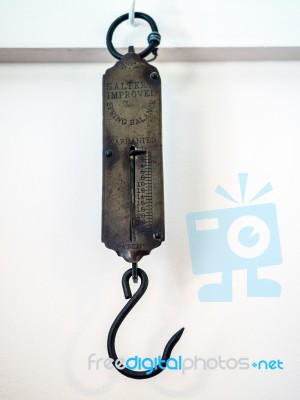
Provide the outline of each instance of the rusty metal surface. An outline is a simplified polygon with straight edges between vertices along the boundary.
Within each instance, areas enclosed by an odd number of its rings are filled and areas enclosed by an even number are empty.
[[[103,179],[102,202],[102,241],[109,248],[114,250],[128,262],[138,262],[144,255],[148,254],[164,240],[163,168],[162,163],[161,108],[161,82],[159,74],[156,68],[149,64],[136,53],[128,53],[112,67],[108,69],[103,77]]]

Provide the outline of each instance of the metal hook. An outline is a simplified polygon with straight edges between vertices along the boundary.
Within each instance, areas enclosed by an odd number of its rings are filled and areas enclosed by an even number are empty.
[[[113,360],[113,364],[120,373],[130,378],[137,379],[145,379],[153,377],[162,372],[166,367],[166,363],[169,358],[174,347],[180,339],[183,333],[184,328],[181,329],[172,336],[166,345],[162,355],[161,360],[153,370],[139,371],[134,371],[127,368],[119,362],[117,368],[115,363],[118,359],[115,348],[115,343],[116,335],[121,324],[132,309],[146,292],[148,285],[148,276],[142,269],[138,268],[137,273],[141,280],[140,286],[136,293],[132,296],[131,289],[130,290],[129,280],[132,275],[132,269],[127,270],[122,277],[122,285],[125,298],[129,300],[117,316],[111,327],[108,335],[107,346],[109,357]]]

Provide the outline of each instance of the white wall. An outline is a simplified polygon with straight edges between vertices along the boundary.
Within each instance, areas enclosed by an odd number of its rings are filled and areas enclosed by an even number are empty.
[[[183,325],[187,329],[174,350],[174,356],[215,358],[246,357],[252,359],[282,359],[285,370],[213,370],[167,371],[155,378],[141,382],[127,379],[113,370],[88,370],[87,359],[90,353],[106,358],[106,336],[113,318],[124,304],[120,280],[128,265],[101,243],[101,77],[108,65],[1,65],[0,70],[0,281],[1,311],[0,354],[1,398],[7,400],[118,398],[147,399],[183,398],[212,400],[299,399],[298,361],[299,337],[299,250],[298,237],[299,211],[299,141],[300,63],[199,63],[157,64],[163,80],[163,107],[166,216],[166,242],[140,263],[149,275],[150,286],[146,295],[121,328],[116,344],[121,356],[155,357],[160,354],[168,338]],[[220,280],[219,274],[193,275],[185,220],[187,213],[232,207],[231,203],[213,193],[219,183],[234,196],[239,197],[238,175],[241,171],[249,173],[249,196],[270,181],[274,189],[260,201],[276,203],[283,260],[282,265],[259,269],[259,276],[276,280],[283,287],[280,298],[247,297],[247,278],[245,269],[233,273],[233,301],[207,303],[198,301],[198,289],[206,283]]]
[[[149,274],[150,284],[147,293],[123,324],[118,335],[116,346],[120,356],[157,357],[172,334],[184,325],[186,330],[173,352],[174,357],[215,359],[246,358],[251,362],[263,360],[282,360],[284,370],[259,370],[251,366],[247,370],[203,368],[164,372],[156,378],[139,382],[125,378],[115,370],[88,368],[88,356],[94,352],[97,358],[107,358],[106,339],[111,323],[125,302],[120,282],[122,274],[129,265],[101,243],[102,107],[102,75],[113,62],[106,64],[0,64],[0,398],[4,400],[79,400],[92,398],[145,400],[175,398],[186,399],[223,400],[298,400],[300,395],[298,354],[300,345],[299,302],[299,196],[300,62],[222,63],[155,63],[161,73],[163,85],[163,110],[166,241],[139,264]],[[241,206],[238,175],[248,172],[247,202],[269,181],[274,189],[252,204],[276,204],[282,263],[258,268],[258,278],[271,279],[280,284],[281,292],[277,297],[249,297],[247,268],[232,271],[232,301],[200,301],[197,292],[207,284],[221,282],[221,272],[197,275],[193,272],[186,215],[193,212],[218,212]],[[156,21],[162,36],[162,45],[171,55],[174,48],[220,48],[241,47],[241,54],[250,46],[282,47],[283,52],[300,45],[300,3],[296,0],[254,0],[247,2],[232,0],[198,0],[151,2],[137,0],[136,9],[150,14]],[[6,59],[5,50],[40,48],[81,49],[104,48],[107,28],[116,17],[129,11],[131,3],[118,0],[106,4],[97,0],[29,0],[2,0],[0,6],[0,54]],[[149,28],[144,24],[135,29],[123,23],[114,37],[115,46],[144,46]],[[240,202],[236,205],[214,193],[219,184]],[[221,248],[217,246],[214,251],[222,257]],[[30,59],[30,50],[24,59]]]
[[[259,46],[300,46],[300,26],[299,22],[300,4],[298,0],[254,0],[248,1],[226,0],[172,0],[156,1],[136,0],[136,10],[150,14],[156,21],[163,38],[162,47],[202,47]],[[94,0],[2,0],[0,4],[0,47],[105,47],[105,39],[107,30],[112,21],[120,15],[129,12],[133,0],[117,0],[106,2]],[[139,29],[133,29],[125,24],[121,25],[115,33],[115,46],[127,46],[131,44],[138,46],[145,46],[148,29],[147,24],[140,24]],[[143,32],[141,25],[146,27]]]

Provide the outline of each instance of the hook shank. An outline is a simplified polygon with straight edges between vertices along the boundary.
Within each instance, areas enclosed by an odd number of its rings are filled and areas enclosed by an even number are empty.
[[[138,268],[137,273],[141,280],[140,286],[136,293],[132,296],[131,289],[130,290],[129,280],[132,275],[132,269],[127,270],[122,277],[122,285],[125,298],[130,299],[116,317],[111,327],[108,335],[107,346],[109,357],[113,360],[113,364],[120,373],[130,378],[137,379],[145,379],[153,377],[162,372],[165,368],[166,363],[169,358],[174,347],[180,339],[183,333],[184,328],[181,329],[172,336],[166,345],[164,349],[161,362],[151,371],[134,371],[126,367],[118,362],[118,369],[115,364],[115,363],[118,358],[115,348],[115,343],[116,335],[121,324],[129,313],[145,293],[148,286],[148,276],[142,269]]]

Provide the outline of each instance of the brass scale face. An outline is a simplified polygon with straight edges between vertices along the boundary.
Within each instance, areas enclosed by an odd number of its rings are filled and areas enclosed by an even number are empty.
[[[134,52],[129,52],[120,59],[112,68],[108,69],[103,77],[103,170],[102,213],[102,241],[109,248],[114,250],[128,262],[135,263],[161,244],[165,237],[164,224],[163,177],[162,152],[161,99],[161,82],[158,70]]]

